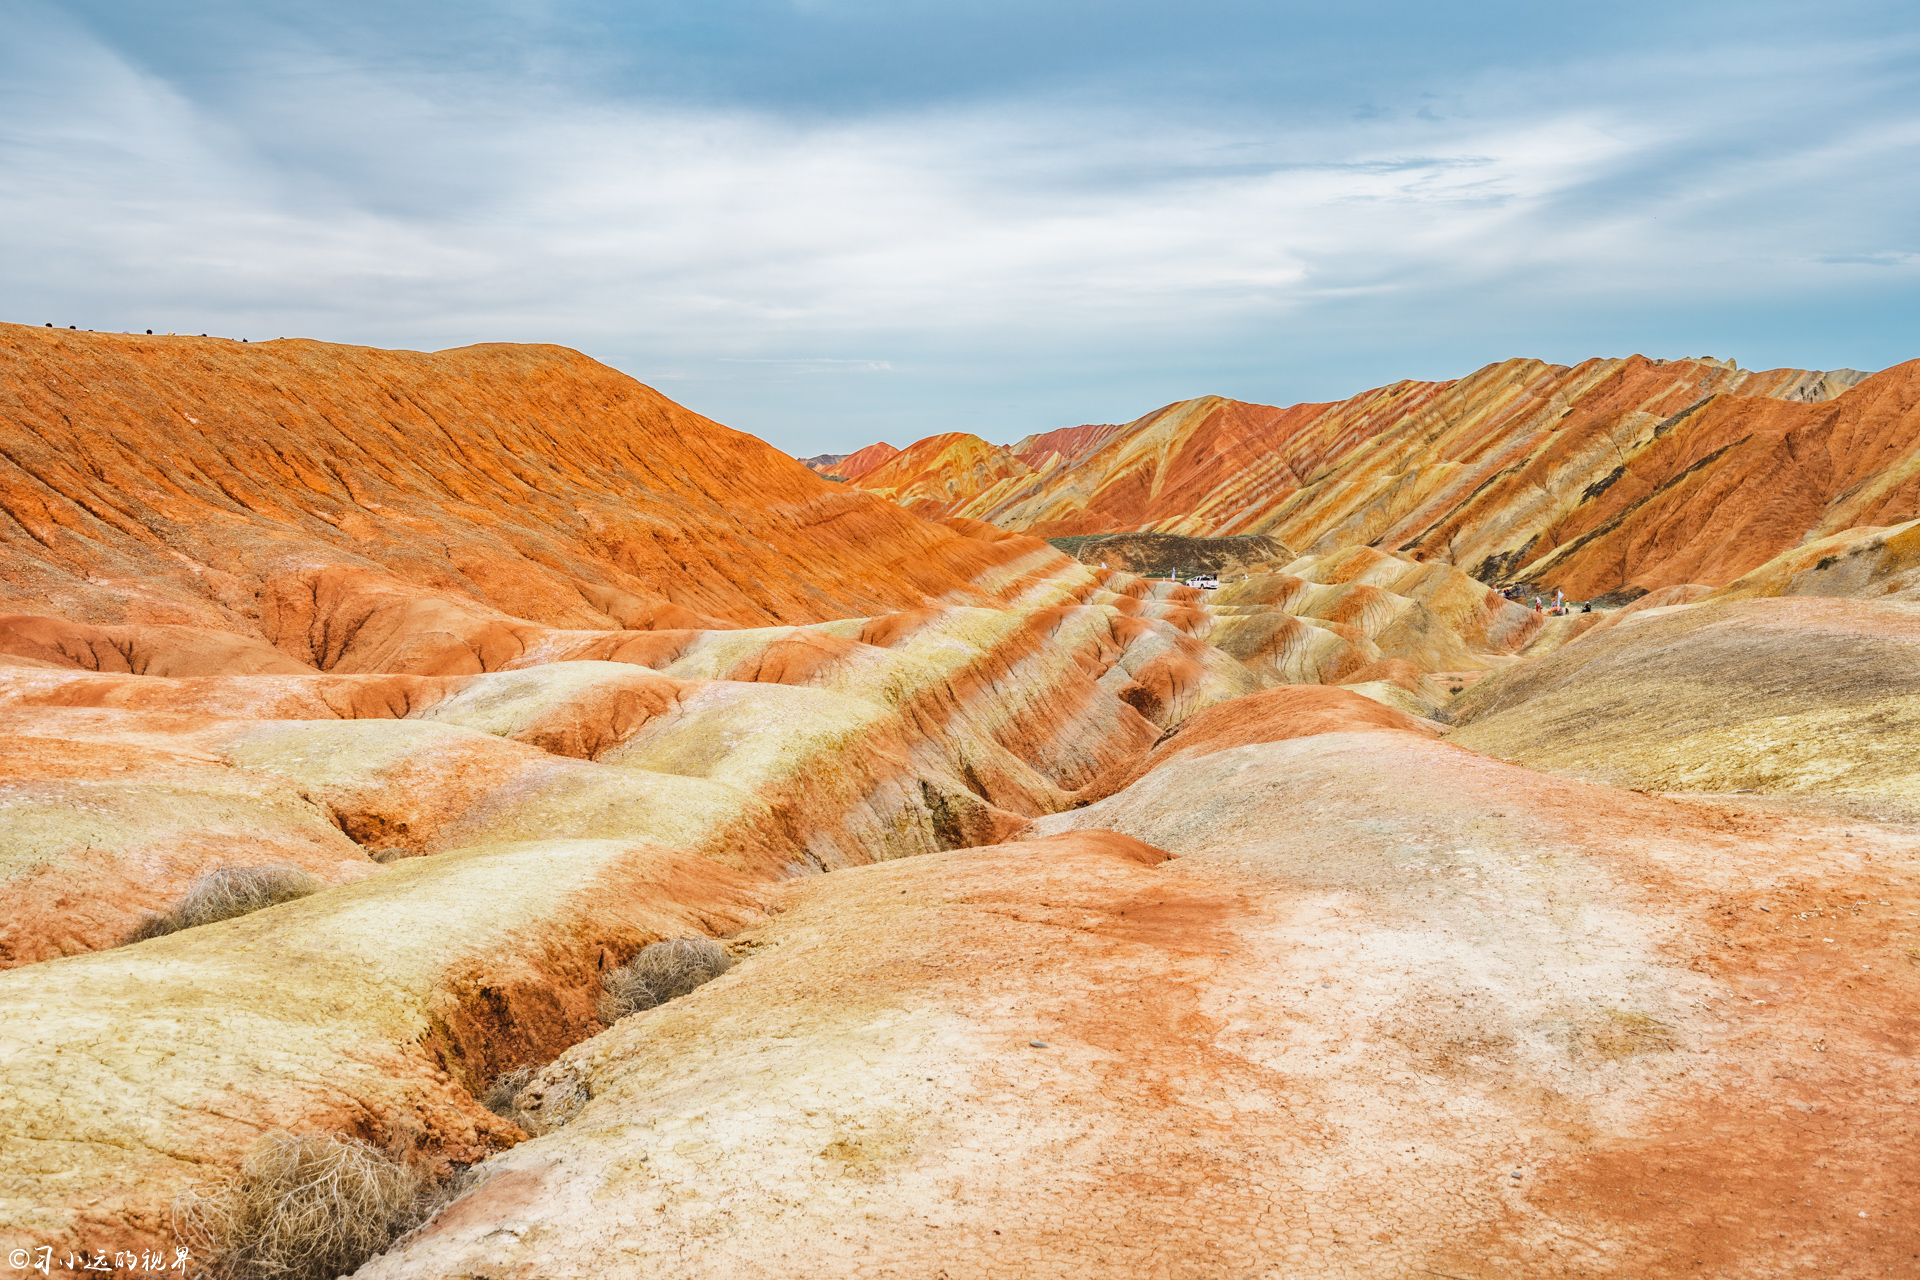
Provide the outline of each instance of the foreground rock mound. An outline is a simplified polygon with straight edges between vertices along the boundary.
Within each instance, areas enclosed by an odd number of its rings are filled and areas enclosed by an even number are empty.
[[[1075,1273],[1101,1277],[1509,1273],[1534,1276],[1821,1275],[1825,1257],[1896,1258],[1920,1248],[1903,1206],[1917,1186],[1896,1118],[1915,1096],[1882,1039],[1917,980],[1897,956],[1908,912],[1920,906],[1912,868],[1878,866],[1899,844],[1872,830],[1836,861],[1839,831],[1805,819],[1683,804],[1552,779],[1389,728],[1219,749],[1166,765],[1112,800],[1035,824],[1045,838],[870,867],[782,889],[779,913],[740,936],[749,957],[718,982],[572,1049],[551,1067],[590,1097],[575,1120],[493,1161],[494,1178],[364,1273],[375,1278],[606,1273],[699,1277]],[[1803,956],[1767,914],[1872,898],[1821,928],[1835,943]]]

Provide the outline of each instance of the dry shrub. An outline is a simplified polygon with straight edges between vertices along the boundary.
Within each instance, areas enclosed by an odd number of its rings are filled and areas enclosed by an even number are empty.
[[[523,1066],[501,1073],[478,1099],[482,1105],[497,1115],[514,1123],[531,1135],[550,1133],[573,1120],[591,1099],[591,1092],[577,1064],[556,1062],[541,1068]]]
[[[609,1025],[622,1017],[652,1008],[688,993],[732,968],[733,960],[719,943],[707,938],[683,937],[655,943],[643,948],[628,965],[603,975],[604,994],[599,1005],[602,1018]]]
[[[516,1101],[519,1094],[531,1081],[536,1069],[531,1066],[522,1066],[500,1073],[479,1100],[492,1113],[517,1124],[531,1132],[533,1128],[529,1118],[519,1108]]]
[[[217,1273],[232,1280],[328,1280],[351,1273],[423,1219],[439,1202],[436,1185],[426,1174],[359,1140],[324,1134],[275,1132],[263,1136],[248,1152],[237,1174],[211,1191],[189,1190],[175,1204],[176,1228],[183,1237],[220,1260]]]
[[[482,1104],[496,1115],[511,1119],[516,1115],[515,1099],[519,1093],[532,1079],[536,1068],[530,1066],[523,1066],[501,1073],[495,1080],[481,1099]]]
[[[245,867],[220,867],[200,877],[179,902],[166,912],[147,915],[126,940],[135,942],[243,915],[318,892],[324,885],[309,873],[288,864],[278,863]]]

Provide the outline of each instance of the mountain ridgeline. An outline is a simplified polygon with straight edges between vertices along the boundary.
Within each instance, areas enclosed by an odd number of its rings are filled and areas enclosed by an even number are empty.
[[[1515,358],[1452,381],[1394,383],[1340,401],[1279,408],[1208,396],[1167,406],[1128,423],[1072,427],[1000,446],[961,432],[919,441],[849,481],[927,517],[960,516],[1047,538],[1134,531],[1204,537],[1265,535],[1309,555],[1365,544],[1413,560],[1443,560],[1488,583],[1534,583],[1581,598],[1686,584],[1724,585],[1796,546],[1854,529],[1897,525],[1920,516],[1920,360],[1881,371],[1743,370],[1732,361],[1633,357],[1562,366]]]

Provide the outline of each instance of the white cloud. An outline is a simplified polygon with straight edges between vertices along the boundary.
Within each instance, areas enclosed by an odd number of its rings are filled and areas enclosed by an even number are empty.
[[[1914,271],[1914,241],[1897,239],[1915,187],[1916,118],[1809,119],[1819,84],[1755,96],[1764,64],[1646,96],[1665,65],[1608,63],[1550,85],[1509,75],[1459,85],[1443,107],[1378,109],[1367,120],[1173,119],[1149,105],[1023,99],[804,125],[762,114],[582,100],[533,83],[364,71],[331,59],[275,63],[273,77],[210,106],[58,24],[0,104],[0,197],[14,318],[100,328],[157,328],[433,346],[485,340],[562,340],[683,387],[713,386],[719,403],[691,402],[724,419],[740,388],[845,385],[827,374],[881,372],[926,430],[966,427],[952,385],[993,381],[995,361],[1050,361],[1092,387],[1116,365],[1239,343],[1247,361],[1277,333],[1309,334],[1324,315],[1372,316],[1384,340],[1424,324],[1471,326],[1514,306],[1571,309],[1658,290],[1745,305],[1759,276],[1805,289],[1873,262],[1877,276]],[[1864,58],[1859,51],[1801,48],[1836,78]],[[838,410],[791,392],[795,419],[826,423]],[[1842,219],[1832,205],[1864,192]]]

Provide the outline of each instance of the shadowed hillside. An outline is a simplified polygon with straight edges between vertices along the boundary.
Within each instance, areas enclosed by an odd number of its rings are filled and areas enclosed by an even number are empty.
[[[1122,533],[1048,538],[1051,545],[1084,564],[1106,566],[1152,577],[1206,573],[1219,575],[1238,574],[1254,569],[1278,569],[1296,558],[1293,552],[1276,539],[1260,535],[1245,535],[1228,538],[1206,538],[1150,533]]]

